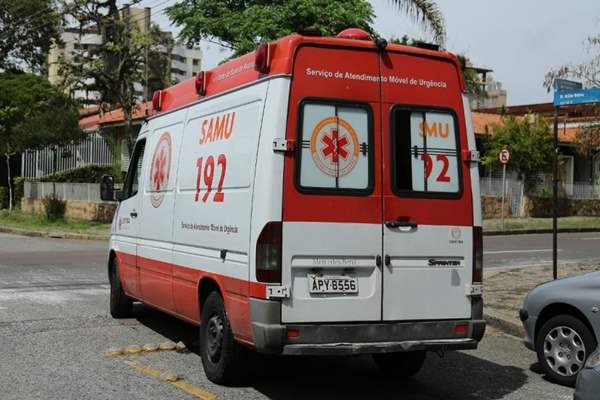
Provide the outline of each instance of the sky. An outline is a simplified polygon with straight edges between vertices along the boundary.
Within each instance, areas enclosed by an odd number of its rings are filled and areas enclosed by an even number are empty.
[[[585,44],[586,37],[600,33],[600,0],[504,0],[500,1],[484,0],[436,0],[446,20],[447,35],[446,48],[450,51],[463,54],[469,57],[474,65],[493,69],[493,77],[502,83],[508,94],[508,105],[532,104],[552,101],[552,95],[543,86],[544,75],[551,69],[567,63],[575,63],[589,59]],[[427,39],[431,38],[419,25],[395,9],[389,0],[372,0],[375,13],[374,28],[385,38],[408,36]],[[153,19],[164,30],[176,33],[180,30],[169,22],[163,11],[166,6],[174,4],[177,0],[143,0],[139,5],[153,7]],[[203,69],[210,69],[229,55],[227,51],[204,41],[201,45],[203,52]]]

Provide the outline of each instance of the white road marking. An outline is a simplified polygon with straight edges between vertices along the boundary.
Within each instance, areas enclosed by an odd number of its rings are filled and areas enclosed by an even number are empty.
[[[579,238],[582,240],[600,240],[600,237],[590,237],[588,238]]]
[[[525,250],[509,250],[489,251],[484,251],[483,255],[488,254],[495,254],[514,253],[528,253],[537,252],[535,253],[544,252],[550,252],[554,249],[529,249]],[[557,249],[558,253],[562,251],[562,249]]]

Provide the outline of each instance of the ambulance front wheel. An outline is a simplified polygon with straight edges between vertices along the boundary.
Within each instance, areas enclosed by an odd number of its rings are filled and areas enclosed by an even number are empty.
[[[113,318],[126,318],[131,317],[133,310],[133,300],[125,294],[123,289],[121,283],[118,265],[116,258],[113,258],[109,276],[110,286],[110,313]]]
[[[200,341],[200,350],[202,362],[206,376],[213,382],[219,384],[232,384],[236,383],[242,379],[244,351],[245,349],[238,343],[234,339],[230,324],[225,309],[223,300],[221,296],[218,292],[214,291],[207,298],[201,310]]]
[[[409,352],[388,353],[380,354],[374,354],[373,357],[375,363],[384,374],[391,377],[400,377],[407,378],[412,376],[419,372],[423,365],[426,357],[426,351],[411,351]]]

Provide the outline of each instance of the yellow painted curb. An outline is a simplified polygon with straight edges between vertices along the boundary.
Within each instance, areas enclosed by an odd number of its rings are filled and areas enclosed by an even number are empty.
[[[176,344],[172,342],[164,342],[159,345],[159,349],[162,350],[173,350],[176,348]]]
[[[159,346],[155,344],[146,344],[143,346],[143,350],[146,352],[153,352],[159,350]]]
[[[131,345],[133,346],[129,346],[124,349],[124,353],[131,354],[135,354],[139,353],[143,351],[141,346],[135,345]]]

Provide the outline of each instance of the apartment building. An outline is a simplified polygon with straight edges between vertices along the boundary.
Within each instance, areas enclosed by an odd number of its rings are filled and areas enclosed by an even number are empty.
[[[67,29],[61,35],[61,42],[52,46],[48,55],[48,78],[51,83],[58,84],[62,82],[63,78],[60,67],[60,60],[63,59],[77,63],[76,57],[78,53],[96,48],[103,45],[102,36],[97,32],[92,30],[81,33],[78,29]],[[164,51],[170,61],[169,72],[172,83],[181,81],[196,75],[201,71],[202,51],[198,48],[191,48],[177,44],[170,48],[164,47]],[[136,24],[142,33],[149,32],[151,24],[151,8],[142,8],[128,7],[121,12],[127,13]],[[100,95],[97,91],[76,89],[72,91],[75,98],[81,99],[84,103],[89,105],[97,103]],[[141,99],[148,99],[151,95],[152,88],[148,86],[148,82],[140,82],[135,85],[136,95]],[[172,37],[172,32],[163,32],[167,36]],[[94,82],[85,82],[86,87]]]

